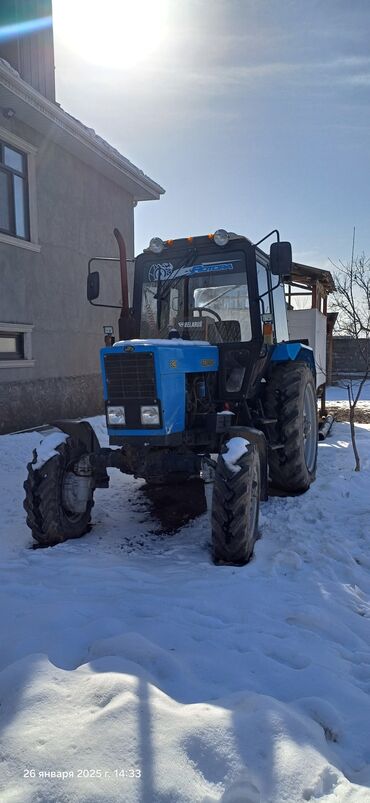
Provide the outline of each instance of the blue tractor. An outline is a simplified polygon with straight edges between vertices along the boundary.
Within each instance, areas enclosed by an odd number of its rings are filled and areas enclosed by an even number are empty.
[[[212,547],[214,563],[243,565],[251,558],[258,533],[259,500],[267,500],[269,484],[291,493],[306,491],[315,477],[318,435],[315,358],[307,343],[289,340],[284,283],[289,282],[292,269],[291,243],[281,242],[277,230],[264,237],[276,236],[268,255],[246,238],[221,229],[211,235],[164,241],[156,237],[135,260],[133,302],[129,307],[126,250],[121,234],[114,231],[119,244],[122,293],[118,343],[107,335],[108,345],[100,353],[110,448],[102,448],[89,422],[62,421],[56,423],[64,435],[53,456],[40,466],[36,453],[28,468],[25,505],[28,523],[37,542],[46,547],[84,534],[89,531],[94,489],[109,486],[108,468],[113,468],[155,484],[180,483],[185,494],[187,479],[197,476],[205,481],[211,506]],[[89,262],[88,301],[98,304],[100,278]]]

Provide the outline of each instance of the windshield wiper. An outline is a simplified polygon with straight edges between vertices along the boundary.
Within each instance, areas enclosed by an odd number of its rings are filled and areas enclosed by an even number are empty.
[[[161,282],[160,269],[158,273],[157,290],[155,297],[157,300],[157,329],[160,331],[162,301],[167,297],[171,287],[175,288],[182,277],[179,277],[175,284],[174,281],[178,275],[179,271],[193,264],[197,254],[197,250],[193,248],[183,263],[164,281],[163,286]]]
[[[232,290],[236,289],[239,285],[232,285],[217,296],[216,296],[212,298],[204,304],[199,306],[203,309],[212,304],[228,293]]]

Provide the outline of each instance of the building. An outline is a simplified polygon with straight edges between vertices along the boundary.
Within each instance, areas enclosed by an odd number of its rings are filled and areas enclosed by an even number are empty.
[[[0,38],[0,433],[27,428],[63,417],[74,417],[94,414],[101,409],[102,399],[98,349],[103,345],[103,324],[117,324],[117,311],[92,308],[86,300],[87,262],[92,255],[118,256],[112,229],[117,226],[125,237],[129,257],[133,257],[134,239],[134,208],[137,202],[158,199],[164,190],[94,132],[64,111],[55,101],[53,43],[51,23],[51,0],[14,0],[6,5],[11,9],[10,23],[40,21],[33,32],[21,35],[10,28],[9,34]],[[117,294],[117,284],[113,270],[107,286]]]

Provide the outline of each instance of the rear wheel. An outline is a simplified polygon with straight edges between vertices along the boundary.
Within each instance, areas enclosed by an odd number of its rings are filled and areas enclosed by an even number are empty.
[[[28,476],[24,484],[26,494],[24,505],[27,515],[27,523],[32,531],[33,538],[42,546],[52,546],[69,539],[80,537],[90,530],[91,510],[93,506],[93,490],[91,476],[76,476],[74,469],[76,464],[86,452],[84,445],[70,437],[65,441],[55,448],[56,454],[38,469],[34,469],[35,461],[28,464]]]
[[[295,362],[276,366],[266,388],[265,409],[266,417],[276,419],[272,433],[274,443],[280,447],[269,451],[269,471],[272,484],[284,490],[294,492],[302,492],[308,489],[315,477],[317,457],[318,433],[318,425],[316,393],[312,372],[307,364]]]
[[[260,463],[258,450],[245,439],[245,451],[232,465],[225,460],[230,445],[234,440],[241,441],[240,437],[234,438],[225,445],[221,454],[219,455],[215,472],[212,503],[212,542],[214,562],[218,564],[245,565],[252,556],[255,542],[258,536],[258,525],[260,490],[261,485],[260,476]],[[240,443],[235,446],[240,451]]]

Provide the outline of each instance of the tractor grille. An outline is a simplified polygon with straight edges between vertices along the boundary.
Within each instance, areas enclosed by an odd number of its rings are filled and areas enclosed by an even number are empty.
[[[135,352],[137,353],[113,354],[109,354],[105,355],[105,369],[108,392],[108,400],[111,405],[120,404],[126,400],[154,400],[156,397],[156,385],[155,380],[154,357],[152,352]]]

